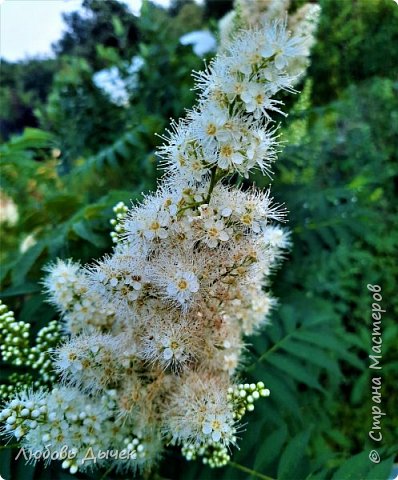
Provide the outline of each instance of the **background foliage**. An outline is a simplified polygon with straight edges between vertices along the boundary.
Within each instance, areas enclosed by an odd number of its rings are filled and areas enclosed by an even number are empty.
[[[286,479],[387,479],[398,448],[397,379],[398,369],[396,342],[398,327],[392,320],[398,312],[396,294],[398,229],[396,200],[398,161],[398,51],[396,47],[398,7],[390,0],[322,0],[322,17],[310,70],[298,99],[287,99],[290,110],[288,120],[280,119],[285,145],[275,170],[274,196],[288,205],[293,248],[271,287],[281,302],[265,332],[251,341],[241,374],[242,378],[264,381],[271,390],[271,399],[259,403],[251,417],[230,466],[215,472],[198,463],[186,463],[171,452],[154,478],[227,479],[271,478]],[[215,19],[228,9],[228,2],[207,2],[203,8],[189,2],[175,2],[168,12],[146,2],[140,17],[135,17],[118,1],[84,0],[85,16],[76,12],[66,16],[67,32],[54,47],[55,57],[50,60],[32,59],[16,63],[4,62],[1,92],[1,187],[18,205],[19,222],[14,226],[1,225],[2,299],[15,311],[17,320],[31,322],[33,333],[57,316],[41,294],[42,267],[57,256],[86,262],[112,249],[109,220],[116,202],[140,199],[141,192],[155,188],[157,178],[155,148],[170,117],[176,118],[193,103],[191,70],[202,68],[202,60],[178,42],[181,34],[200,28],[215,28]],[[371,395],[369,361],[371,334],[371,297],[366,284],[381,284],[386,315],[383,320],[383,411],[383,440],[379,452],[383,461],[377,466],[368,460],[369,449],[375,448],[368,436],[371,425]],[[128,81],[128,64],[138,54],[144,62],[128,89],[128,101],[117,104],[93,82],[94,73],[113,66]],[[72,479],[54,463],[46,471],[40,463],[34,468],[12,460],[17,450],[1,449],[2,476],[8,479]],[[15,367],[2,363],[1,380],[6,384]],[[255,175],[251,180],[266,187],[268,180]],[[22,252],[20,247],[29,236],[31,247]],[[303,2],[293,2],[294,9]]]

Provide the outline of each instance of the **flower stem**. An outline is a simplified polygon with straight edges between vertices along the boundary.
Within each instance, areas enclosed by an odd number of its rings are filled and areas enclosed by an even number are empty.
[[[255,477],[265,480],[275,480],[271,477],[267,476],[249,468],[234,462],[230,461],[229,460],[229,465],[246,473],[250,474]]]
[[[100,479],[101,480],[106,480],[106,477],[107,479],[109,473],[112,471],[113,467],[113,465],[111,465],[105,472]]]
[[[217,167],[213,167],[211,173],[211,177],[210,182],[209,189],[205,202],[206,203],[208,204],[210,200],[212,192],[218,180],[217,175]]]
[[[7,445],[0,445],[0,450],[7,449],[18,448],[19,446],[19,444],[9,444]]]

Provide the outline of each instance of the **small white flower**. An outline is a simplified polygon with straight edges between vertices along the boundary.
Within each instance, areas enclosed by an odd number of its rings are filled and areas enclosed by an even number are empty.
[[[226,170],[232,167],[239,166],[243,163],[245,158],[243,154],[241,153],[240,149],[240,145],[235,142],[229,141],[231,142],[226,142],[220,143],[218,154],[218,158],[217,163],[219,167]]]
[[[224,355],[224,370],[228,371],[231,375],[233,373],[236,368],[238,364],[238,357],[236,353],[232,353]]]
[[[230,239],[230,231],[226,227],[223,220],[218,220],[214,218],[210,218],[205,220],[203,224],[204,233],[204,237],[203,241],[211,248],[216,248],[220,241],[225,242]]]
[[[302,40],[297,37],[291,37],[282,22],[279,22],[272,27],[265,30],[265,44],[261,51],[262,56],[266,58],[274,57],[274,62],[277,69],[282,70],[287,66],[289,61],[293,58],[304,54],[303,44]]]
[[[203,424],[202,431],[205,435],[211,435],[212,440],[216,442],[220,441],[223,435],[230,432],[231,428],[228,422],[226,415],[207,414],[205,420]]]
[[[270,165],[275,157],[275,152],[273,148],[275,141],[271,134],[263,129],[258,129],[251,132],[250,143],[246,153],[248,160],[248,167],[251,168],[257,164],[263,173],[270,173]]]
[[[220,107],[214,102],[211,101],[206,103],[200,111],[193,115],[192,122],[192,133],[195,138],[206,143],[210,140],[217,139],[229,119],[228,110]]]
[[[290,244],[289,237],[288,233],[280,227],[274,226],[267,226],[263,228],[263,239],[267,245],[270,245],[271,247],[282,248],[280,249],[288,248]]]
[[[245,104],[246,110],[249,113],[253,113],[254,119],[259,119],[263,114],[267,119],[271,119],[270,115],[268,114],[267,110],[275,111],[282,114],[284,113],[276,106],[282,102],[275,100],[271,99],[267,93],[264,85],[260,83],[250,83],[241,95],[241,98]]]
[[[192,298],[194,293],[198,293],[200,285],[197,276],[193,272],[187,271],[177,271],[170,280],[166,288],[167,295],[172,298],[176,300],[183,305],[189,302]]]
[[[147,218],[142,221],[143,225],[143,231],[144,235],[148,240],[152,240],[156,238],[163,239],[167,238],[168,234],[167,227],[170,222],[170,215],[164,211],[160,211],[155,217],[151,218]]]
[[[164,360],[168,361],[174,359],[179,362],[183,357],[184,355],[184,346],[179,343],[177,339],[173,339],[169,337],[164,337],[161,341],[161,343],[164,348],[163,352],[163,356]]]

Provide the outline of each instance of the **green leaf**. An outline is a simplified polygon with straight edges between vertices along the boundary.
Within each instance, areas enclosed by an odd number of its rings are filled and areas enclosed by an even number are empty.
[[[47,247],[46,241],[41,240],[33,246],[26,251],[17,261],[14,266],[12,270],[12,283],[18,285],[24,282],[26,276],[36,261]]]
[[[43,289],[42,288],[39,284],[32,283],[28,282],[30,283],[24,283],[23,285],[19,285],[15,287],[11,287],[7,289],[2,292],[0,292],[0,297],[4,298],[5,297],[10,297],[14,296],[25,295],[39,292]]]
[[[267,362],[271,364],[296,380],[307,385],[307,386],[323,391],[323,390],[317,379],[315,374],[311,374],[309,369],[305,365],[294,359],[289,358],[284,355],[277,353],[273,353],[267,358]]]
[[[258,374],[258,378],[261,378],[264,382],[266,386],[270,391],[270,400],[276,403],[278,410],[282,410],[282,406],[287,411],[292,413],[294,415],[299,415],[300,409],[295,389],[290,386],[291,380],[290,378],[286,378],[286,374],[273,367],[269,367],[266,371]]]
[[[277,476],[278,480],[292,480],[292,475],[297,479],[305,478],[308,473],[306,470],[306,461],[305,454],[310,436],[310,430],[299,433],[288,445],[282,454],[278,468],[278,474]]]
[[[263,429],[263,433],[262,437],[264,440],[262,441],[255,459],[254,469],[260,471],[264,471],[265,467],[269,466],[280,454],[282,447],[286,440],[288,433],[286,425],[284,424],[279,428],[268,435],[267,436],[268,426]]]
[[[364,479],[366,475],[370,472],[374,465],[369,458],[369,453],[368,451],[362,452],[352,457],[343,463],[343,465],[333,474],[332,480],[353,480]],[[372,480],[383,480],[373,477]]]
[[[82,221],[73,224],[72,229],[78,236],[98,247],[104,247],[105,242],[103,237],[95,233],[91,230],[86,222]]]
[[[336,376],[340,376],[341,374],[338,364],[329,354],[328,356],[322,348],[315,347],[303,342],[299,342],[292,339],[290,339],[283,344],[282,348],[288,352],[300,358],[302,358],[315,365],[321,368],[324,368],[328,370]]]
[[[327,348],[337,353],[345,360],[360,369],[363,370],[365,366],[356,356],[346,350],[345,342],[327,332],[322,331],[318,333],[318,332],[303,331],[301,332],[294,332],[293,336],[299,338],[313,344]]]
[[[390,478],[394,462],[394,455],[374,466],[373,467],[366,476],[364,480],[386,480]]]

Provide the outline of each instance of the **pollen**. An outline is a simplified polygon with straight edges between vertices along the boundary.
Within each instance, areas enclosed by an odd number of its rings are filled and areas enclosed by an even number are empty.
[[[182,280],[179,280],[177,285],[180,290],[186,290],[188,286],[188,282],[184,279],[180,279]]]
[[[262,105],[264,102],[264,95],[260,94],[257,94],[255,98],[256,102],[258,105]]]
[[[232,156],[233,152],[233,148],[229,145],[225,145],[221,147],[221,153],[224,157],[228,157]]]
[[[159,222],[155,221],[151,223],[150,228],[150,229],[155,231],[159,229],[160,227],[160,226]]]
[[[207,130],[206,131],[208,135],[215,135],[215,134],[217,130],[216,126],[212,123],[211,123],[207,126]]]

